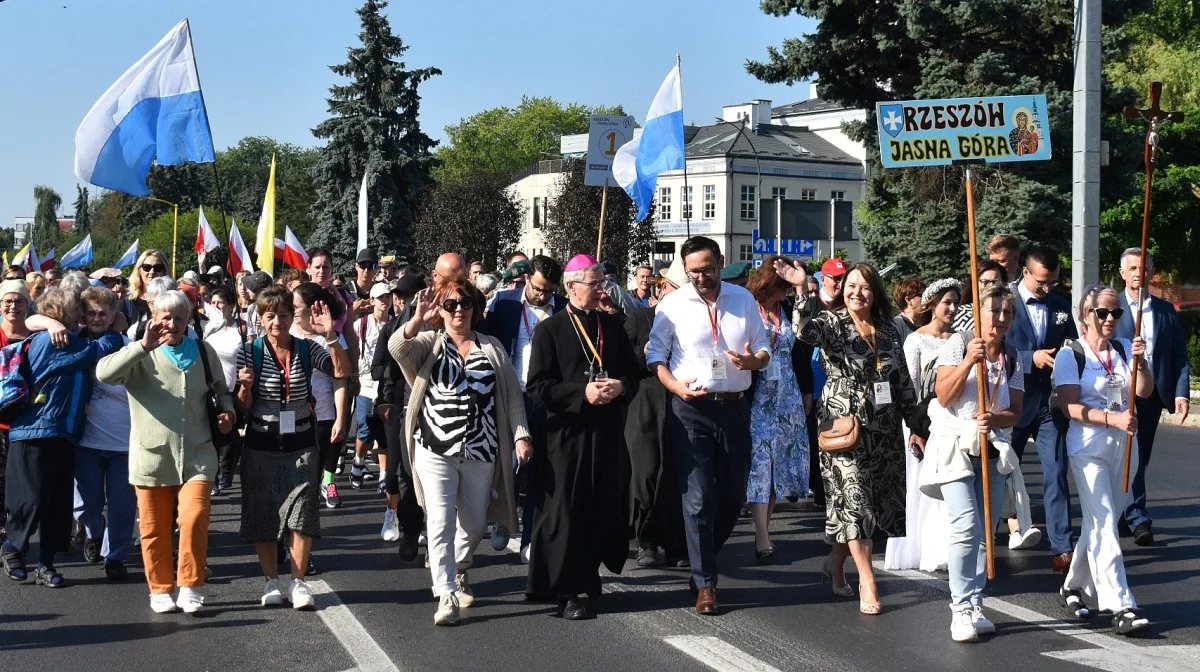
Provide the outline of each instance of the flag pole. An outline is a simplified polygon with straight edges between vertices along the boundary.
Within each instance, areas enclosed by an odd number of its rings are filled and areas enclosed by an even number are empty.
[[[608,184],[608,179],[606,175],[605,183],[602,189],[602,194],[597,244],[596,259],[601,261],[602,257],[601,252],[606,205]]]
[[[982,338],[982,329],[980,321],[981,303],[979,293],[979,275],[976,239],[975,205],[973,191],[973,169],[968,165],[965,169],[965,182],[968,228],[968,238],[972,294],[972,312],[974,324],[974,339]],[[988,579],[995,579],[991,497],[990,470],[988,456],[988,439],[987,432],[980,431],[979,435],[982,491],[983,497],[983,517],[985,537],[987,575]],[[978,407],[981,414],[988,412],[985,390],[986,369],[983,360],[976,365]]]
[[[222,216],[223,234],[228,239],[228,228],[223,207],[223,199],[216,159],[215,140],[214,143],[214,158],[213,163],[215,182],[218,198],[218,208]],[[208,118],[207,107],[204,99],[203,88],[200,80],[198,64],[195,69],[197,81],[197,88],[201,99],[201,103],[205,112],[205,121],[210,140],[213,136],[211,128],[211,124]],[[184,21],[187,26],[188,39],[188,43],[192,56],[193,63],[197,63],[190,27],[190,19],[185,17]]]
[[[691,239],[690,224],[691,215],[690,208],[691,201],[689,196],[687,174],[686,151],[686,141],[684,144],[684,163],[683,174],[684,190],[681,205],[684,214],[686,231],[686,237]],[[679,70],[680,88],[682,85],[681,54],[676,52],[677,68]]]

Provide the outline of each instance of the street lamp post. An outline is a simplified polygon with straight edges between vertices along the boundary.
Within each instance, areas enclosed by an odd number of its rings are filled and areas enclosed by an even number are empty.
[[[734,122],[717,117],[713,117],[718,124],[723,124],[735,127],[741,137],[744,137],[751,148],[756,162],[757,184],[755,195],[755,209],[756,217],[761,223],[761,218],[758,211],[762,196],[762,186],[761,165],[759,155],[756,148],[749,136],[745,132],[745,124],[742,122]],[[732,221],[729,226],[730,244],[732,246]],[[731,159],[730,171],[731,175],[730,183],[732,188],[733,181],[732,178],[733,168]],[[778,234],[781,222],[777,221],[776,225]],[[732,194],[730,194],[730,200],[732,204]],[[730,152],[732,153],[733,145],[731,145]],[[777,249],[776,252],[778,254],[782,251]],[[732,220],[732,206],[730,210]]]
[[[145,197],[149,200],[171,206],[174,214],[173,233],[173,241],[171,259],[171,274],[173,278],[176,277],[176,258],[178,243],[178,204],[154,197]]]

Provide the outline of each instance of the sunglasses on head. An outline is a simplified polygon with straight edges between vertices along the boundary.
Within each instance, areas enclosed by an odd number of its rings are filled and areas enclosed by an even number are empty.
[[[152,271],[160,273],[165,273],[167,267],[163,264],[153,264],[143,263],[140,267],[142,271],[148,273]]]
[[[449,313],[453,313],[460,307],[465,311],[473,309],[473,299],[467,297],[459,299],[446,299],[439,305],[443,310]]]
[[[1109,309],[1105,308],[1094,308],[1092,311],[1100,321],[1104,321],[1108,319],[1110,315],[1116,320],[1120,320],[1124,313],[1122,308]]]

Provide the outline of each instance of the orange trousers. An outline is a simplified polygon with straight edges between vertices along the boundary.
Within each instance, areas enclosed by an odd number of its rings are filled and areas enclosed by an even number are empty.
[[[135,486],[140,520],[141,548],[147,581],[151,594],[171,594],[176,586],[196,588],[204,586],[210,512],[211,481],[194,480],[179,486],[147,487]],[[173,522],[178,525],[180,532],[177,579],[173,559]],[[176,520],[176,503],[178,511]]]

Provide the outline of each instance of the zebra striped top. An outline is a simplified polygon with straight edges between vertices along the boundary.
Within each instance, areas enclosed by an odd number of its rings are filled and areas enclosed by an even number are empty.
[[[495,462],[499,444],[495,413],[496,401],[495,397],[496,373],[482,348],[477,345],[464,361],[451,339],[442,332],[443,347],[431,373],[428,387],[419,416],[419,424],[414,436],[417,446],[443,456],[463,456],[469,460]]]

